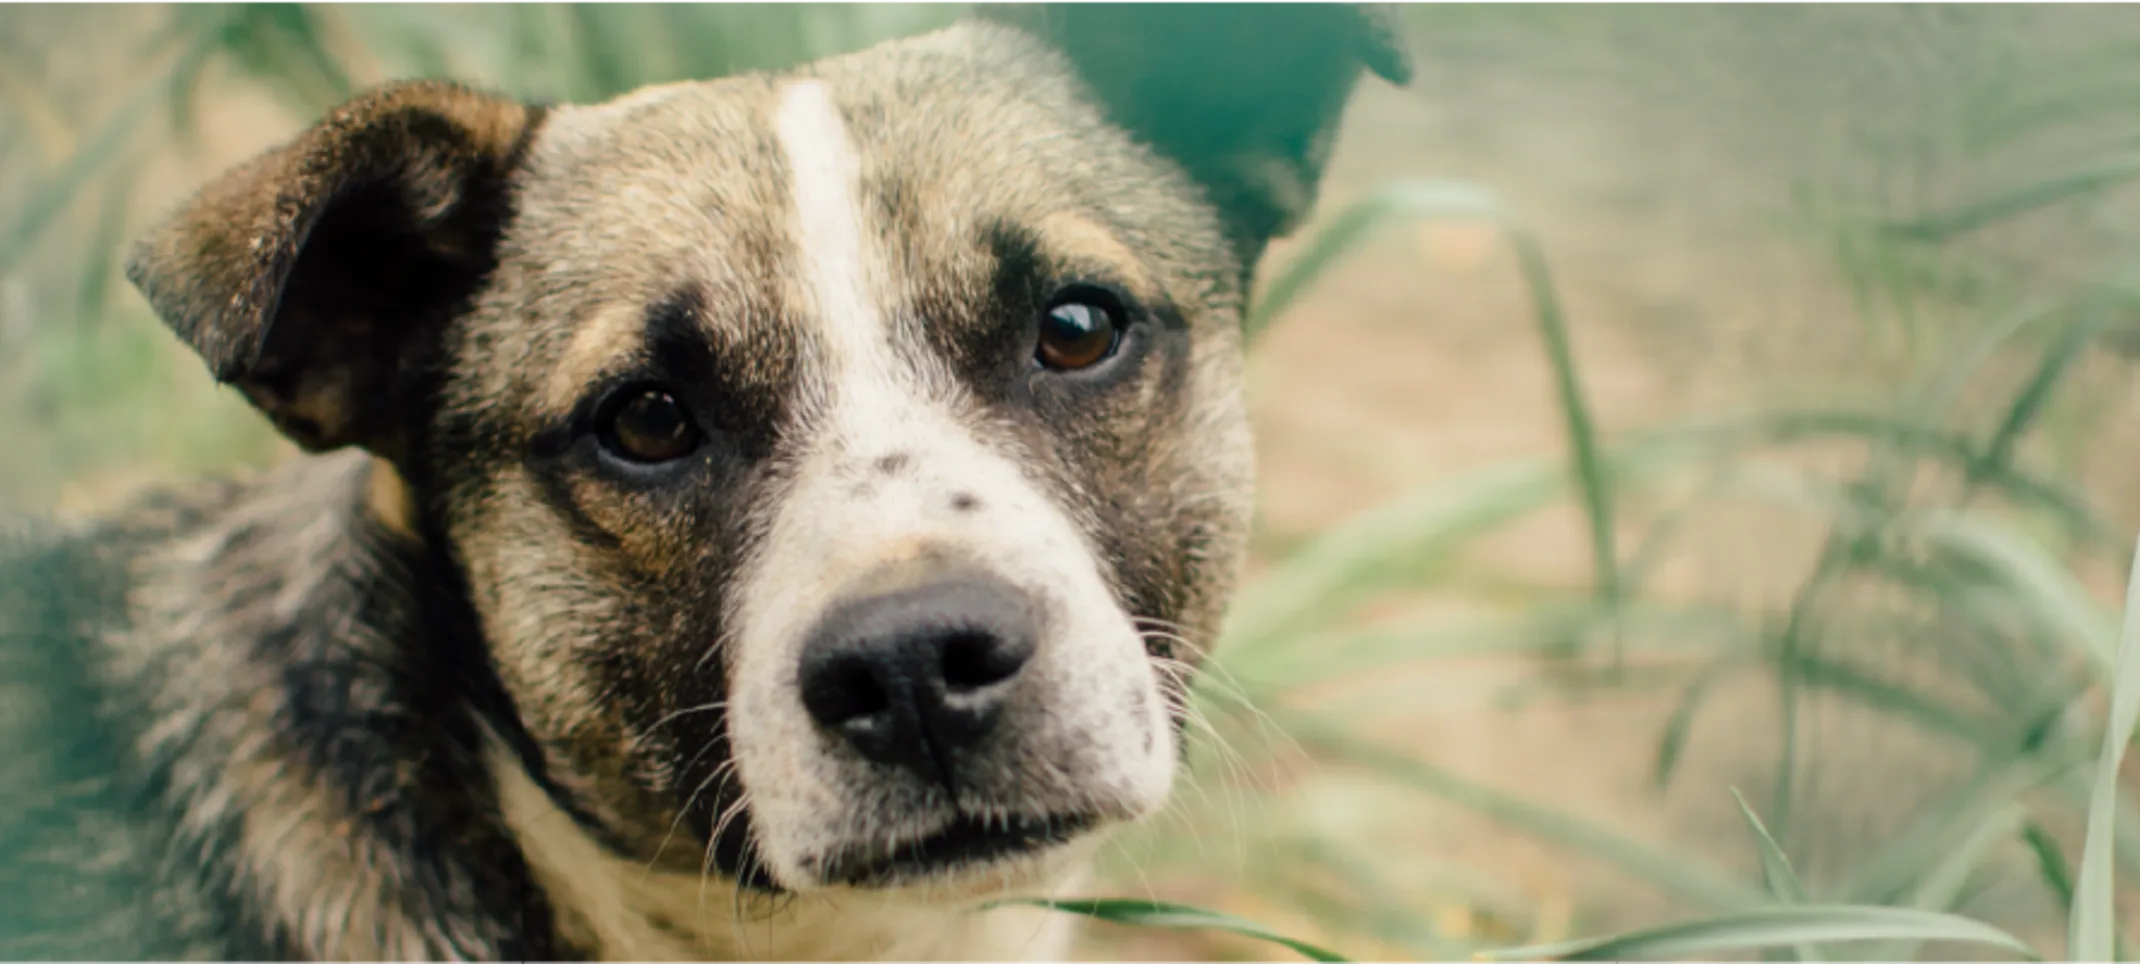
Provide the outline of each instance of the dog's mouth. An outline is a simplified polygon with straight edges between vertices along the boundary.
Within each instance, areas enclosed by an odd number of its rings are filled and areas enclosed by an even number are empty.
[[[1030,856],[1070,841],[1095,825],[1095,818],[1083,815],[1036,817],[1011,816],[982,819],[963,814],[946,827],[926,837],[892,846],[887,850],[874,847],[843,852],[825,863],[827,883],[851,886],[885,887],[944,875],[951,871],[973,869],[994,863]]]

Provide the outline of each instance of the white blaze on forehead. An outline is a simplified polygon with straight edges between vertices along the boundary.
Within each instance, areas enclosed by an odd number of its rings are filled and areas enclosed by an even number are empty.
[[[871,283],[877,263],[868,243],[859,198],[860,167],[843,118],[824,81],[806,80],[784,84],[777,109],[776,135],[788,166],[802,283],[835,380],[847,383],[858,370],[878,368],[871,362],[882,357],[886,335],[882,312]]]

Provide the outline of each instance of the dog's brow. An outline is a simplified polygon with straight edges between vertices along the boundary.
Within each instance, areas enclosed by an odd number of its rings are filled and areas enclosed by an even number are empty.
[[[637,305],[613,304],[602,308],[577,328],[563,353],[544,380],[541,398],[546,412],[560,413],[570,410],[590,385],[600,378],[616,359],[640,351],[646,332],[645,315]]]
[[[994,260],[995,284],[999,291],[1025,291],[1037,283],[1060,283],[1072,280],[1107,283],[1119,287],[1140,300],[1156,305],[1171,302],[1173,297],[1139,256],[1098,220],[1077,212],[1057,212],[1027,221],[997,220],[984,233],[985,245]]]
[[[1161,293],[1151,273],[1130,247],[1099,222],[1077,213],[1059,212],[1042,217],[1036,225],[1035,236],[1040,253],[1047,259],[1075,265],[1089,264],[1106,266],[1110,273],[1118,275],[1120,282],[1141,297],[1151,298]]]

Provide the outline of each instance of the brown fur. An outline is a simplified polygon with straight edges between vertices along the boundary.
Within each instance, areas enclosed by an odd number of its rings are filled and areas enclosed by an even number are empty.
[[[1305,212],[1342,104],[1363,66],[1401,83],[1409,68],[1376,16],[1345,8],[998,8],[947,31],[772,75],[666,86],[593,107],[533,108],[444,83],[412,82],[370,93],[202,191],[138,246],[128,272],[173,330],[297,442],[321,452],[254,481],[213,486],[25,551],[32,566],[90,588],[77,595],[4,600],[0,694],[61,686],[0,722],[0,733],[39,733],[86,718],[100,735],[88,753],[4,773],[32,829],[0,838],[0,904],[34,889],[9,861],[35,852],[61,885],[125,892],[72,919],[43,900],[9,946],[71,953],[290,957],[989,956],[1053,952],[1055,922],[971,909],[1004,886],[1044,892],[1072,884],[1091,837],[1001,865],[1001,876],[886,888],[836,878],[854,847],[896,850],[943,812],[1133,820],[1147,804],[1118,756],[1172,735],[1123,729],[1150,715],[1180,724],[1178,699],[1140,652],[1194,662],[1147,625],[1210,641],[1241,562],[1252,462],[1240,394],[1239,325],[1254,257]],[[729,714],[730,701],[794,703],[763,624],[976,562],[1027,580],[1051,620],[1101,627],[1139,648],[1123,663],[1075,637],[1045,649],[995,742],[974,751],[953,794],[862,766],[784,717]],[[1029,323],[1063,284],[1112,284],[1133,305],[1121,358],[1088,374],[1029,374]],[[632,469],[603,454],[593,429],[611,391],[650,380],[671,387],[704,427],[706,444],[677,464]],[[888,449],[838,401],[859,377],[935,418],[940,450]],[[853,193],[857,251],[825,249],[802,189]],[[882,330],[839,315],[829,278],[861,286]],[[81,796],[31,799],[68,765]],[[1103,596],[1051,596],[1066,571]],[[1031,550],[1003,557],[1003,531],[1030,531]],[[828,513],[852,513],[857,530],[810,528]]]

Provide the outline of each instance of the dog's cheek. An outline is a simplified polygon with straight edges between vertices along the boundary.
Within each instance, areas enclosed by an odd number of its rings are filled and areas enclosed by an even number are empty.
[[[441,510],[470,578],[496,663],[526,730],[552,752],[560,781],[601,808],[615,838],[663,863],[698,872],[706,835],[736,810],[738,793],[727,722],[729,664],[722,613],[751,539],[747,509],[769,474],[723,451],[665,476],[607,477],[591,442],[549,460],[530,456],[534,425],[499,425],[483,416],[448,412],[434,431],[450,494]],[[714,852],[717,869],[734,872],[750,829],[746,815],[728,821]],[[489,410],[513,407],[492,399]]]
[[[545,775],[620,844],[637,847],[669,810],[665,788],[678,777],[663,759],[651,755],[633,722],[651,711],[660,695],[644,682],[655,677],[637,665],[667,621],[654,597],[634,594],[632,577],[619,565],[615,549],[598,545],[550,509],[525,480],[506,477],[477,497],[462,500],[450,532],[467,574],[495,668],[512,704],[509,725],[523,731],[544,754]]]
[[[721,634],[716,604],[708,597],[686,587],[633,588],[633,618],[609,637],[594,662],[601,688],[618,712],[622,739],[615,749],[623,762],[623,775],[651,797],[648,813],[666,828],[682,825],[694,832],[683,838],[705,840],[740,795],[728,732],[728,677],[717,641]],[[695,867],[701,856],[698,845],[678,845],[660,853]]]
[[[1167,450],[1165,478],[1153,481],[1153,491],[1163,493],[1167,547],[1155,560],[1151,582],[1178,587],[1170,605],[1195,650],[1171,655],[1195,666],[1215,647],[1223,618],[1246,560],[1255,493],[1255,453],[1242,375],[1244,365],[1235,328],[1227,328],[1217,337],[1200,342],[1183,383],[1194,386],[1159,445]]]
[[[1054,486],[1083,500],[1076,515],[1087,521],[1088,535],[1098,547],[1123,611],[1134,619],[1164,623],[1169,631],[1185,628],[1198,648],[1207,647],[1215,627],[1208,601],[1226,588],[1212,577],[1210,557],[1233,554],[1223,535],[1234,526],[1234,491],[1244,483],[1230,466],[1245,443],[1245,434],[1227,428],[1234,420],[1233,383],[1196,362],[1199,346],[1184,325],[1156,327],[1137,376],[1056,421],[1059,443],[1067,454],[1055,464],[1063,476]],[[1165,652],[1172,658],[1193,659],[1193,652]]]
[[[599,686],[620,714],[625,740],[619,750],[642,788],[658,796],[703,837],[729,817],[724,849],[733,850],[743,827],[735,810],[740,794],[729,727],[734,655],[724,613],[731,606],[737,572],[749,546],[749,520],[724,509],[751,503],[746,493],[723,499],[727,487],[706,485],[682,493],[632,494],[619,499],[644,515],[649,532],[626,535],[608,555],[611,578],[607,591],[622,602],[619,617],[607,630],[595,661]],[[663,813],[665,825],[675,825],[675,815]],[[682,847],[695,861],[698,847]]]

